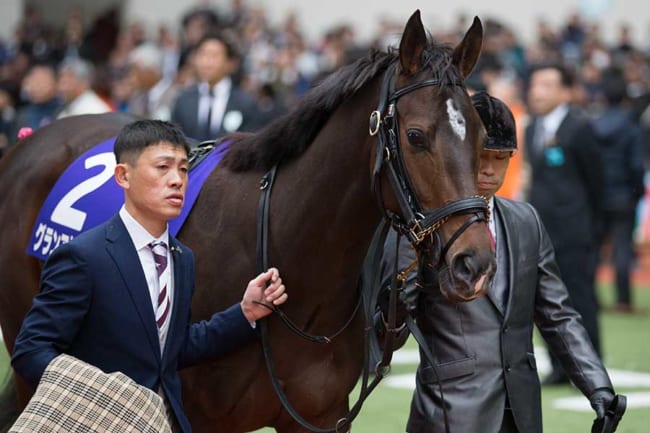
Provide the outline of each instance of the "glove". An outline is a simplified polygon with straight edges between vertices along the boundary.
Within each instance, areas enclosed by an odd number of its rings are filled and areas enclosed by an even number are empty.
[[[589,397],[590,404],[596,413],[599,419],[605,416],[606,411],[614,399],[614,394],[612,390],[608,388],[597,388]]]

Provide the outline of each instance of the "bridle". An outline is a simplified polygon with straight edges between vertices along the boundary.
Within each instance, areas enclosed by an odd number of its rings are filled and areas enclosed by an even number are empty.
[[[432,238],[452,215],[473,214],[453,234],[440,250],[439,260],[442,260],[454,241],[468,228],[474,223],[487,220],[488,205],[485,198],[478,196],[458,199],[433,210],[426,210],[421,207],[405,167],[401,150],[397,106],[399,98],[415,90],[430,86],[455,86],[464,87],[463,83],[454,79],[444,80],[437,78],[423,80],[395,90],[395,71],[398,63],[393,63],[387,70],[382,81],[378,107],[370,114],[369,131],[371,136],[378,136],[375,161],[372,176],[372,190],[386,218],[397,232],[407,237],[413,246],[417,248],[428,238]],[[383,202],[380,177],[383,168],[387,170],[387,175],[403,216],[387,210]]]
[[[381,87],[378,108],[371,113],[369,131],[371,136],[378,135],[376,155],[371,188],[386,219],[399,234],[406,235],[414,248],[425,248],[425,239],[439,239],[438,230],[452,215],[473,214],[455,232],[440,251],[441,259],[456,239],[473,223],[487,220],[488,203],[483,197],[473,197],[456,200],[434,210],[422,209],[412,187],[400,150],[396,103],[400,97],[422,87],[451,85],[463,86],[462,82],[452,80],[447,83],[436,78],[420,81],[395,90],[394,86],[397,63],[393,62],[385,71]],[[364,401],[389,371],[392,358],[392,344],[396,334],[400,329],[395,326],[395,307],[397,300],[397,289],[391,288],[390,311],[382,359],[375,365],[373,381],[369,382],[370,336],[372,319],[376,298],[374,294],[362,300],[363,290],[351,315],[339,330],[329,336],[320,336],[308,334],[288,318],[278,307],[262,304],[276,313],[291,332],[312,342],[329,343],[352,324],[363,302],[366,323],[364,335],[364,364],[358,401],[353,406],[348,413],[331,428],[320,428],[313,425],[300,416],[290,403],[276,373],[268,335],[268,320],[259,320],[263,352],[272,385],[283,407],[297,423],[307,430],[318,433],[341,433],[349,431],[352,422],[358,414]],[[271,192],[277,170],[277,165],[264,175],[260,183],[261,194],[258,209],[257,230],[256,265],[258,273],[269,268],[268,249],[269,205]],[[380,174],[385,166],[388,176],[401,210],[403,217],[387,210],[384,205],[380,185]],[[388,226],[382,223],[383,229],[373,238],[369,263],[376,278]],[[430,364],[433,359],[428,355]]]

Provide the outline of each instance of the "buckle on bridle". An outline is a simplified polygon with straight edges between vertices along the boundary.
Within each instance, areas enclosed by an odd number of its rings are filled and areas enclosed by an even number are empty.
[[[380,128],[381,120],[381,114],[378,110],[374,110],[371,114],[370,116],[369,123],[369,133],[371,136],[375,136],[378,132]]]
[[[413,225],[408,228],[408,235],[412,241],[412,243],[416,246],[423,242],[425,238],[433,234],[450,218],[446,216],[438,220],[428,227],[423,229],[420,224],[421,219],[414,221]]]

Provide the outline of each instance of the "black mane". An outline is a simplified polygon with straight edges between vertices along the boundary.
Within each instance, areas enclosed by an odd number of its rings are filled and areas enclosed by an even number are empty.
[[[257,133],[251,134],[235,134],[229,137],[235,141],[223,161],[225,166],[235,171],[245,171],[254,169],[267,170],[281,161],[287,161],[300,155],[305,151],[334,110],[379,74],[386,70],[389,65],[398,59],[398,50],[393,49],[386,53],[373,50],[365,57],[332,73],[318,85],[309,91],[291,111],[273,122]],[[423,66],[435,72],[436,77],[442,80],[458,81],[461,77],[456,67],[451,67],[451,48],[447,45],[439,44],[431,39],[422,54],[421,61]]]

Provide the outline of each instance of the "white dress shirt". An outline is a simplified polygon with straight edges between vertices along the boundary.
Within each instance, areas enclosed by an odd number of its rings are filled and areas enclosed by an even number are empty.
[[[553,110],[544,116],[540,119],[543,125],[544,131],[544,143],[548,143],[556,134],[562,122],[566,116],[569,110],[569,106],[565,104],[561,104]]]
[[[135,246],[146,280],[150,296],[152,308],[155,316],[158,305],[159,281],[152,250],[147,246],[154,241],[164,241],[168,248],[167,261],[170,272],[170,280],[168,283],[168,292],[170,305],[169,316],[171,320],[174,295],[173,258],[169,248],[169,234],[167,228],[159,238],[153,237],[145,228],[132,217],[123,205],[119,212],[119,215],[123,222]],[[168,330],[168,326],[158,329],[161,354],[163,353]]]
[[[211,133],[215,133],[219,131],[221,124],[231,92],[232,84],[230,77],[226,77],[213,86],[212,108],[211,115],[211,124],[210,129]],[[203,82],[198,85],[199,99],[198,115],[200,120],[199,124],[204,125],[207,120],[210,104],[209,83]]]

